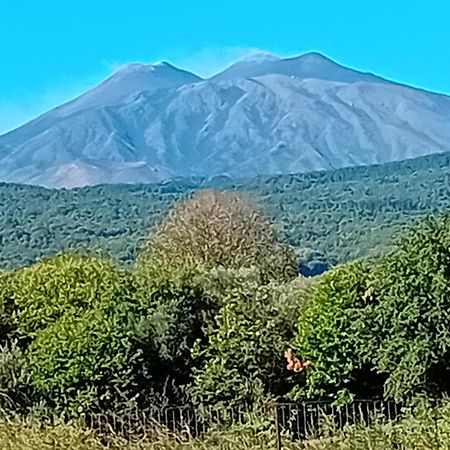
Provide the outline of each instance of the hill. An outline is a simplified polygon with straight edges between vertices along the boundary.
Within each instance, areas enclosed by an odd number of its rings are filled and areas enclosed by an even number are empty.
[[[450,209],[450,152],[396,163],[298,175],[260,177],[235,181],[226,177],[186,179],[151,185],[107,185],[66,190],[54,190],[24,185],[0,184],[0,267],[14,267],[30,264],[42,257],[52,255],[64,249],[85,248],[102,250],[126,265],[134,260],[148,232],[167,212],[174,202],[189,195],[196,190],[205,188],[230,189],[248,193],[256,198],[265,210],[285,234],[289,242],[300,249],[310,249],[322,253],[333,264],[377,254],[389,246],[392,236],[398,234],[404,225],[410,224],[423,215],[439,213]]]
[[[375,75],[344,67],[320,54],[310,53],[294,58],[282,59],[272,55],[256,55],[239,62],[207,81],[167,63],[127,65],[101,84],[78,98],[47,113],[14,131],[0,137],[0,181],[31,184],[52,187],[71,187],[109,183],[159,182],[179,177],[227,175],[234,178],[262,175],[299,173],[396,161],[450,150],[450,97],[436,94],[391,82]]]

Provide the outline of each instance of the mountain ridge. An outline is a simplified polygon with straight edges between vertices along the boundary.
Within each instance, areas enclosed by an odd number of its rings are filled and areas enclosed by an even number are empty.
[[[450,150],[450,97],[414,88],[387,80],[371,73],[347,68],[318,53],[314,52],[292,58],[281,58],[266,54],[245,58],[207,80],[167,63],[151,64],[132,63],[124,66],[93,89],[65,104],[0,137],[0,180],[54,187],[70,187],[110,183],[156,182],[178,177],[226,174],[233,177],[307,172],[401,160]]]

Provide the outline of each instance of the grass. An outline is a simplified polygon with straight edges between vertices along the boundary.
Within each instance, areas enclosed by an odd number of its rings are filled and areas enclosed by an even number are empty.
[[[275,434],[266,430],[257,432],[248,427],[244,427],[216,430],[201,439],[186,439],[160,431],[155,431],[145,439],[128,442],[116,436],[101,436],[94,431],[85,429],[76,423],[47,425],[41,421],[29,419],[8,421],[0,419],[0,450],[7,450],[136,450],[276,450]],[[384,423],[380,422],[370,427],[361,426],[351,426],[339,431],[324,430],[323,437],[299,442],[292,442],[285,436],[283,440],[283,450],[290,450],[450,450],[450,403],[435,409],[425,405],[420,406],[406,413],[404,418],[398,422]]]

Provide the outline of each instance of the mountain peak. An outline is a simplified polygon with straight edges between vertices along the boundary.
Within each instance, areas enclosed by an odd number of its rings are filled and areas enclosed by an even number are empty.
[[[379,83],[387,83],[387,81],[372,74],[365,73],[345,67],[332,60],[319,52],[311,52],[292,57],[282,59],[270,54],[267,54],[263,52],[261,56],[256,55],[242,60],[231,66],[213,78],[216,81],[228,81],[243,78],[256,78],[268,75],[283,75],[300,79],[315,79],[336,82],[351,83],[365,81]]]
[[[119,75],[126,75],[126,76],[138,73],[150,73],[158,71],[164,71],[169,72],[171,71],[185,73],[189,73],[181,69],[180,69],[165,61],[161,61],[154,63],[150,64],[137,62],[128,63],[120,67],[112,76],[113,77]]]
[[[155,64],[137,63],[136,62],[125,64],[98,86],[66,105],[65,113],[72,113],[77,111],[89,109],[93,107],[101,107],[110,106],[121,103],[128,97],[144,91],[156,91],[162,89],[178,88],[183,85],[198,82],[203,79],[191,73],[178,68],[164,61]]]
[[[278,61],[281,59],[280,58],[272,53],[264,51],[259,51],[251,54],[242,59],[241,62],[255,62],[274,61]]]
[[[163,181],[172,177],[215,176],[248,177],[258,174],[293,173],[399,160],[448,150],[450,146],[450,98],[391,83],[375,76],[345,67],[316,52],[281,59],[265,53],[253,55],[235,64],[209,82],[201,82],[200,78],[164,62],[153,64],[132,63],[125,66],[101,84],[84,95],[43,115],[39,118],[0,138],[0,181],[35,183],[52,186],[142,181]]]

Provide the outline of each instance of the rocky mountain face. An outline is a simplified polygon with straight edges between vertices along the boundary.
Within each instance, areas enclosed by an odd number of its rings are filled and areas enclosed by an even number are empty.
[[[283,174],[396,161],[450,150],[450,97],[412,88],[389,81],[372,74],[346,68],[317,53],[310,53],[295,58],[281,59],[269,54],[258,54],[239,62],[212,78],[205,80],[165,63],[153,65],[130,64],[84,95],[45,114],[0,138],[0,181],[36,184],[51,187],[70,187],[108,183],[130,183],[163,181],[174,177],[227,175],[233,177],[243,177],[261,174]]]

